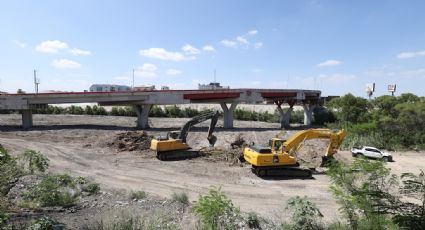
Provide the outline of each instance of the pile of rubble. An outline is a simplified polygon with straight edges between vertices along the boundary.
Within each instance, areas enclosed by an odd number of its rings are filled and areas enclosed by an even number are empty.
[[[125,132],[116,134],[113,140],[107,145],[114,148],[119,152],[126,151],[139,151],[146,150],[150,148],[151,141],[153,137],[148,135],[145,131],[129,131]]]
[[[227,162],[231,164],[229,165],[236,166],[234,165],[242,166],[243,164],[243,160],[241,161],[243,157],[243,149],[246,145],[244,140],[241,134],[236,137],[234,141],[229,144],[231,148],[227,148],[223,149],[211,147],[202,149],[200,150],[200,154],[205,160],[213,162]]]

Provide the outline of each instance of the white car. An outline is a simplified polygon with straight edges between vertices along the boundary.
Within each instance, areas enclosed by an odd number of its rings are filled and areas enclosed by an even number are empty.
[[[353,157],[365,156],[366,157],[376,159],[384,159],[382,160],[386,162],[390,162],[393,160],[391,154],[380,150],[376,148],[368,146],[364,146],[360,148],[353,147],[351,151]]]

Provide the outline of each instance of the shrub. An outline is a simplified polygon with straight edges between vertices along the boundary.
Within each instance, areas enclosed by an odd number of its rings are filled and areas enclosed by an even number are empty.
[[[68,207],[73,205],[75,201],[76,197],[75,192],[73,192],[75,185],[72,177],[66,174],[57,175],[47,176],[39,183],[34,187],[28,191],[23,194],[24,201],[28,203],[22,203],[23,206],[28,206],[28,204],[34,203],[34,206],[37,207],[42,206],[40,207],[57,206]]]
[[[7,229],[8,225],[9,217],[10,216],[6,213],[0,208],[0,229]]]
[[[206,228],[215,229],[232,229],[236,228],[237,221],[241,220],[240,212],[239,208],[234,207],[232,201],[225,196],[219,188],[212,187],[209,192],[208,195],[200,196],[199,200],[194,204],[193,210],[202,220],[203,224]]]
[[[387,214],[392,214],[395,210],[394,206],[399,200],[390,193],[397,184],[397,177],[390,174],[390,170],[385,167],[382,161],[371,161],[361,158],[357,158],[350,166],[346,165],[340,162],[332,162],[327,173],[330,177],[332,182],[331,189],[341,207],[340,210],[348,222],[352,229],[385,229],[392,228],[394,225]]]
[[[22,169],[18,165],[15,157],[12,157],[3,146],[0,145],[0,195],[2,195],[7,194],[13,183],[15,181],[21,176],[23,175]]]
[[[35,171],[44,172],[46,171],[49,165],[49,159],[39,152],[32,150],[27,150],[21,155],[22,159],[28,162],[28,166],[27,167],[28,169],[31,174],[34,174]]]
[[[87,192],[89,195],[93,195],[99,193],[100,189],[100,185],[98,183],[92,182],[82,187],[82,191],[85,192]]]
[[[423,230],[425,227],[425,174],[423,170],[417,175],[410,173],[406,173],[402,174],[403,183],[400,189],[402,194],[410,198],[414,202],[406,201],[401,203],[400,208],[400,212],[395,215],[394,221],[404,228],[409,229],[418,229],[421,225]]]
[[[138,200],[145,199],[147,196],[146,192],[142,191],[133,191],[132,193],[131,191],[130,198],[130,199],[134,200]]]
[[[49,218],[50,217],[42,217],[33,222],[27,229],[28,230],[60,230],[65,229],[65,225],[61,223]]]
[[[262,228],[260,226],[260,220],[257,214],[253,212],[249,212],[251,213],[248,213],[247,222],[249,228],[252,229],[258,229]]]
[[[286,210],[289,210],[291,213],[291,224],[289,225],[290,229],[301,229],[299,230],[308,229],[323,229],[320,223],[320,220],[323,216],[320,211],[318,207],[306,197],[301,197],[297,196],[289,199],[287,203]]]
[[[182,192],[176,193],[175,191],[172,195],[172,200],[176,201],[182,204],[186,204],[185,205],[189,204],[189,198],[186,192]]]

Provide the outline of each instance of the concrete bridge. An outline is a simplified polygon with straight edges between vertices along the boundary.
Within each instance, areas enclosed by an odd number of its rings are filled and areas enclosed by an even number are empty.
[[[315,90],[291,89],[217,89],[213,90],[164,90],[142,91],[108,92],[75,92],[53,93],[25,94],[0,94],[0,110],[17,110],[22,112],[22,126],[25,130],[33,126],[32,116],[32,109],[43,107],[49,104],[80,103],[97,103],[104,106],[119,105],[130,105],[134,107],[137,115],[137,127],[141,129],[148,129],[148,115],[151,108],[154,105],[187,104],[194,103],[215,103],[220,104],[224,114],[224,128],[233,128],[233,117],[234,111],[238,104],[248,104],[275,103],[280,114],[280,119],[281,127],[288,127],[290,118],[294,105],[302,105],[304,109],[304,125],[310,125],[312,121],[312,113],[315,106],[322,105],[321,91]],[[281,107],[285,104],[289,104],[289,109],[285,112]]]

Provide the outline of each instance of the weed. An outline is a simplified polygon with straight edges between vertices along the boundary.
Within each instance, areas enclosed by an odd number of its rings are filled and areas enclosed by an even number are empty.
[[[86,192],[90,195],[93,195],[99,193],[100,189],[100,188],[99,184],[94,182],[91,182],[87,184],[82,187],[82,191],[85,192]]]
[[[247,223],[249,228],[254,229],[260,229],[260,220],[259,216],[255,213],[254,212],[250,212],[249,214],[248,212]]]
[[[182,204],[186,204],[185,205],[189,204],[189,198],[186,192],[182,191],[184,192],[180,192],[178,193],[174,192],[172,195],[172,200],[176,201]]]
[[[133,191],[132,193],[131,191],[130,198],[130,199],[135,200],[141,200],[146,198],[147,196],[146,192],[142,191]]]
[[[38,219],[31,224],[27,229],[28,230],[61,230],[65,229],[65,225],[59,222],[54,220],[47,217],[43,217],[39,219]]]
[[[57,206],[68,207],[73,205],[76,199],[75,190],[74,192],[75,185],[72,177],[66,174],[57,175],[47,176],[38,184],[27,192],[23,193],[23,197],[25,202],[21,204],[25,206],[31,206],[32,203],[34,203],[36,207],[39,206],[43,207],[50,206]]]
[[[49,162],[48,158],[39,152],[32,150],[27,150],[21,155],[22,159],[29,163],[27,167],[30,173],[33,174],[34,174],[35,171],[44,172],[46,171],[49,165],[48,162]]]
[[[320,223],[319,219],[323,217],[323,216],[317,206],[306,197],[301,197],[297,196],[289,199],[287,203],[286,210],[290,211],[292,215],[291,220],[292,224],[288,225],[290,228],[295,230],[300,229],[300,230],[305,229],[323,229]]]
[[[240,210],[234,206],[231,200],[224,195],[219,188],[212,187],[207,195],[204,196],[200,196],[199,200],[194,204],[193,210],[201,219],[205,227],[209,229],[232,229],[236,228],[238,220],[241,220]]]

